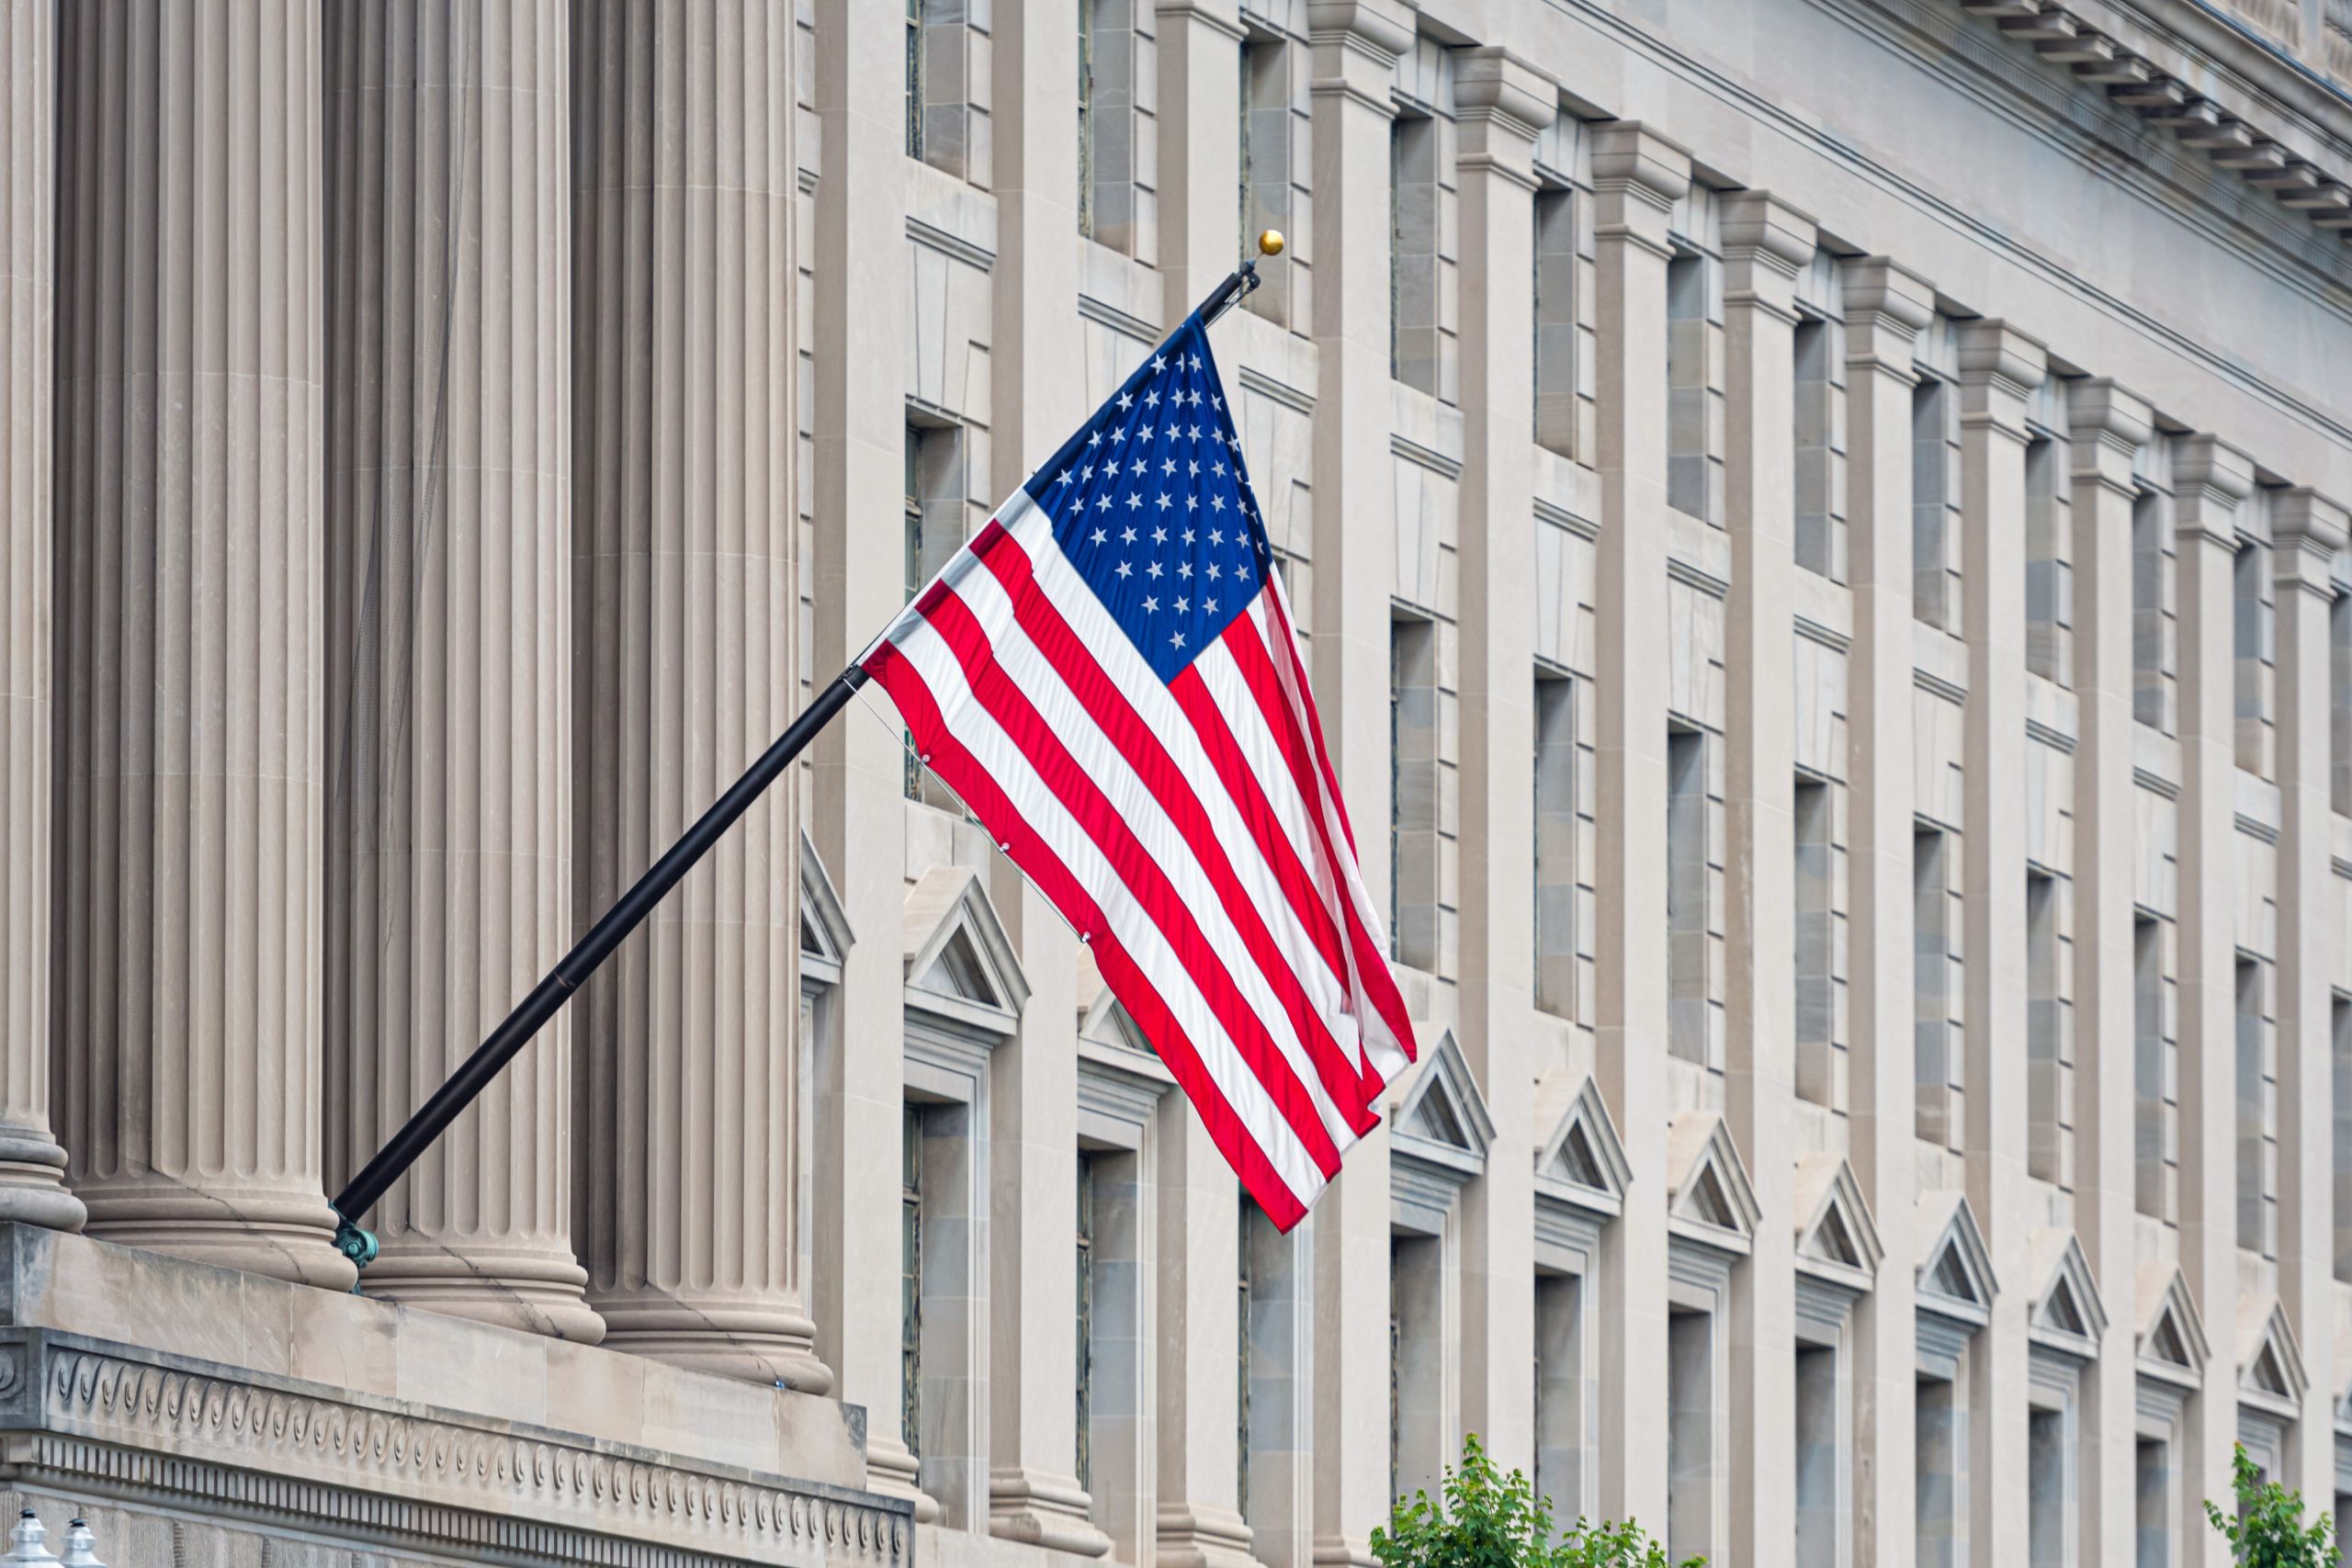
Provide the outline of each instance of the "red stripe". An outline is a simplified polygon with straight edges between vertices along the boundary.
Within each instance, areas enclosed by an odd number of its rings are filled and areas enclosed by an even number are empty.
[[[1312,687],[1296,650],[1296,639],[1278,587],[1264,598],[1280,639],[1297,701],[1295,706],[1303,712],[1309,739],[1331,803],[1351,852],[1356,851],[1356,841],[1320,726],[1319,713],[1311,696]]]
[[[1323,814],[1314,808],[1319,791],[1313,763],[1307,754],[1309,738],[1301,731],[1296,716],[1279,686],[1279,676],[1253,618],[1244,614],[1228,626],[1221,637],[1286,759],[1295,786],[1309,804],[1308,815],[1323,854],[1338,863]],[[1364,992],[1408,1059],[1418,1055],[1408,1019],[1385,956],[1374,938],[1351,891],[1342,900],[1351,946]]]
[[[1068,919],[1091,934],[1091,947],[1106,985],[1153,1045],[1193,1103],[1213,1140],[1267,1216],[1283,1233],[1293,1229],[1306,1211],[1226,1099],[1155,986],[1117,939],[1092,897],[1010,801],[997,782],[951,733],[919,671],[892,645],[886,643],[869,657],[864,667],[892,698],[933,770],[966,803],[1012,859]]]
[[[1249,1066],[1327,1177],[1339,1169],[1339,1151],[1306,1089],[1162,869],[1114,806],[994,659],[993,649],[968,605],[951,592],[925,616],[961,665],[974,694],[1083,830],[1094,840],[1138,905],[1162,932]],[[1341,1112],[1363,1110],[1339,1102]]]
[[[1358,1068],[1340,1046],[1233,869],[1221,839],[1194,792],[1149,725],[1144,721],[1043,592],[1033,587],[1035,564],[1024,549],[999,550],[989,562],[1014,607],[1015,617],[1037,650],[1144,784],[1190,845],[1251,957],[1274,990],[1329,1095],[1359,1136],[1370,1131],[1377,1119],[1364,1110]],[[1345,973],[1333,930],[1318,901],[1316,905],[1334,940],[1323,954],[1344,990]],[[1312,891],[1285,880],[1285,896],[1295,908]],[[1252,832],[1263,847],[1267,829],[1262,820]]]

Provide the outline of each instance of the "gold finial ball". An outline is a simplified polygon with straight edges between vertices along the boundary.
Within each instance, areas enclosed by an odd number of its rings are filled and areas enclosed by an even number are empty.
[[[1261,233],[1258,240],[1260,253],[1268,256],[1281,255],[1284,246],[1284,237],[1279,230],[1268,229]]]

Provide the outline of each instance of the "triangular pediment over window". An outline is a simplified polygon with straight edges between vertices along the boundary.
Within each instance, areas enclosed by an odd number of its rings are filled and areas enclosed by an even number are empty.
[[[1091,948],[1081,945],[1079,951],[1075,988],[1080,1039],[1116,1050],[1157,1056],[1148,1040],[1101,976]]]
[[[799,877],[799,949],[803,987],[837,985],[841,978],[842,963],[854,940],[840,898],[814,843],[805,830],[800,834]]]
[[[1533,1117],[1537,1137],[1535,1163],[1538,1193],[1611,1218],[1622,1212],[1624,1193],[1631,1178],[1630,1167],[1598,1084],[1589,1073],[1576,1074],[1555,1070],[1537,1084]]]
[[[2298,1346],[2281,1303],[2274,1297],[2249,1298],[2241,1308],[2239,1337],[2239,1391],[2241,1401],[2290,1419],[2300,1413],[2300,1403],[2308,1387],[2308,1378]]]
[[[909,1008],[999,1037],[1012,1034],[1030,989],[1005,931],[976,873],[965,868],[934,867],[908,890],[905,899],[905,971]]]
[[[2071,1229],[2048,1228],[2036,1230],[2031,1235],[2030,1278],[2037,1283],[2029,1317],[2030,1337],[2035,1344],[2080,1359],[2095,1359],[2108,1321],[2087,1259]]]
[[[1964,1194],[1955,1190],[1921,1191],[1917,1200],[1916,1218],[1920,1233],[1929,1238],[1914,1284],[1920,1309],[1973,1327],[1989,1322],[1990,1306],[1997,1287],[1983,1235]]]
[[[1495,1132],[1489,1111],[1450,1027],[1420,1031],[1419,1059],[1391,1114],[1393,1147],[1472,1173],[1481,1171]]]
[[[2135,1277],[2137,1359],[2141,1372],[2192,1390],[2198,1387],[2211,1349],[2183,1272],[2174,1264],[2154,1262],[2141,1267]]]
[[[1670,1125],[1668,1143],[1668,1225],[1672,1235],[1715,1249],[1743,1255],[1749,1251],[1761,1212],[1725,1121],[1717,1113],[1693,1111],[1677,1117]]]
[[[1793,1191],[1798,1267],[1857,1292],[1869,1291],[1884,1253],[1876,1226],[1849,1164],[1841,1155],[1820,1153],[1805,1156],[1798,1162]]]

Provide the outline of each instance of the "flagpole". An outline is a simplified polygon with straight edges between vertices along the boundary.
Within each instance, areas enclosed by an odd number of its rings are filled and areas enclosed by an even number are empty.
[[[474,1100],[788,766],[868,679],[862,666],[854,663],[836,676],[762,755],[597,921],[334,1199],[336,1247],[362,1270],[378,1256],[379,1243],[358,1222]],[[1196,310],[1204,326],[1215,321],[1261,284],[1252,255],[1219,284]],[[1258,239],[1260,255],[1279,255],[1285,243],[1278,231],[1267,230]]]

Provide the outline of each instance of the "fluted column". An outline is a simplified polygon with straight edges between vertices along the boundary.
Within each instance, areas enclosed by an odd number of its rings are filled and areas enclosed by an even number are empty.
[[[1385,268],[1358,263],[1324,279],[1312,302],[1318,395],[1313,417],[1312,677],[1332,765],[1352,821],[1362,827],[1363,879],[1374,908],[1386,907],[1389,857],[1377,848],[1390,810],[1389,683],[1395,508],[1394,481],[1385,463],[1363,459],[1387,448],[1392,417],[1388,289]],[[1386,1517],[1389,1496],[1389,1388],[1363,1371],[1389,1365],[1390,1163],[1385,1125],[1357,1144],[1309,1220],[1313,1280],[1313,1561],[1319,1565],[1370,1564],[1369,1530]],[[1391,74],[1413,36],[1413,17],[1400,0],[1310,0],[1314,248],[1318,256],[1385,257],[1390,228]]]
[[[2095,1276],[2114,1303],[2136,1274],[2134,1165],[2134,1019],[2135,826],[2131,814],[2109,805],[2132,799],[2134,758],[2132,535],[2134,455],[2152,429],[2149,405],[2109,379],[2070,383],[2067,408],[2071,440],[2075,677],[2078,720],[2074,796],[2075,967],[2077,1136],[2075,1227]],[[2084,1562],[2097,1562],[2088,1546],[2126,1539],[2136,1529],[2136,1312],[2111,1307],[2099,1358],[2086,1376],[2079,1495]]]
[[[2278,495],[2271,513],[2277,608],[2278,781],[2281,807],[2278,869],[2278,1112],[2279,1143],[2278,1287],[2307,1368],[2316,1369],[2304,1395],[2299,1429],[2311,1436],[2295,1445],[2290,1472],[2279,1479],[2313,1498],[2334,1495],[2336,1444],[2317,1437],[2331,1428],[2342,1387],[2336,1375],[2338,1327],[2335,1307],[2332,981],[2342,938],[2334,918],[2340,899],[2333,862],[2331,695],[2333,560],[2347,538],[2346,509],[2307,488]]]
[[[1797,716],[1792,604],[1794,561],[1796,277],[1817,244],[1812,218],[1765,191],[1732,195],[1724,209],[1726,367],[1725,516],[1733,554],[1724,643],[1727,1115],[1766,1216],[1788,1215],[1794,1203],[1795,990],[1788,929],[1796,900],[1793,803]],[[1793,1548],[1797,1473],[1789,1414],[1794,1407],[1794,1230],[1788,1222],[1759,1225],[1750,1265],[1734,1275],[1731,1308],[1730,1559],[1761,1567],[1790,1562]]]
[[[1533,1232],[1534,1129],[1524,1105],[1536,1077],[1530,807],[1534,795],[1535,526],[1532,520],[1534,140],[1557,111],[1557,84],[1504,49],[1477,47],[1453,55],[1460,131],[1461,383],[1464,448],[1461,513],[1461,1044],[1489,1105],[1499,1109],[1484,1176],[1463,1192],[1461,1269],[1463,1430],[1479,1432],[1499,1461],[1534,1472],[1534,1283],[1529,1240]]]
[[[52,673],[51,395],[54,284],[53,128],[55,42],[52,0],[6,0],[0,12],[0,1218],[72,1230],[81,1228],[85,1211],[61,1185],[65,1158],[50,1122]]]
[[[1849,664],[1849,1015],[1852,1021],[1851,1156],[1858,1182],[1882,1224],[1911,1214],[1915,1201],[1913,929],[1914,730],[1911,493],[1912,348],[1933,307],[1930,284],[1890,259],[1873,256],[1848,264],[1843,287],[1849,376],[1849,532],[1853,641]],[[1917,1345],[1913,1314],[1915,1256],[1898,1250],[1894,1228],[1876,1290],[1856,1306],[1855,1553],[1857,1562],[1888,1565],[1912,1562],[1917,1524],[1915,1480]]]
[[[1600,835],[1594,945],[1600,1080],[1633,1164],[1623,1215],[1603,1234],[1596,1319],[1617,1336],[1600,1378],[1601,1445],[1597,1512],[1651,1522],[1662,1533],[1668,1512],[1668,1407],[1659,1370],[1667,1365],[1668,1253],[1664,1130],[1669,1117],[1666,1066],[1668,1030],[1665,881],[1668,668],[1667,456],[1667,277],[1670,210],[1690,182],[1688,152],[1644,124],[1616,120],[1593,131],[1598,339],[1599,462],[1603,520],[1598,557],[1599,634],[1597,639],[1597,819],[1610,828]]]
[[[572,922],[567,11],[560,0],[371,0],[327,7],[329,736],[326,935],[328,1168],[340,1181],[380,1147],[568,948]],[[575,1340],[602,1337],[570,1244],[570,1032],[543,1032],[424,1155],[374,1211],[383,1253],[368,1276],[372,1293]]]
[[[575,819],[579,924],[597,916],[773,739],[794,713],[792,209],[792,8],[783,0],[726,0],[676,6],[587,0],[572,10]],[[758,801],[588,987],[578,1008],[578,1134],[590,1148],[577,1180],[581,1252],[609,1343],[684,1366],[820,1393],[831,1387],[797,1280],[796,841],[790,779]]]
[[[1968,1359],[1971,1541],[2000,1562],[2028,1555],[2028,1314],[2030,1308],[2027,1063],[2020,1046],[2028,1032],[2026,911],[2027,772],[2017,761],[2027,741],[2025,400],[2047,371],[2043,345],[2003,321],[1980,320],[1963,328],[1960,344],[1963,478],[1962,603],[1969,687],[1964,712],[1965,1063],[1964,1145],[1968,1195],[1984,1232],[1996,1278],[2008,1283],[1991,1304],[1991,1319]]]
[[[289,0],[200,6],[168,0],[74,1],[60,7],[58,481],[61,838],[58,855],[56,1107],[92,1235],[322,1285],[350,1282],[321,1188],[323,495],[320,39],[316,8]]]
[[[2180,1485],[2188,1499],[2229,1495],[2231,1456],[2238,1433],[2236,1331],[2239,1259],[2235,1159],[2235,1025],[2237,872],[2233,580],[2237,509],[2254,488],[2253,464],[2245,455],[2210,435],[2179,440],[2174,463],[2179,634],[2181,788],[2178,852],[2180,1262],[2213,1343],[2200,1393],[2189,1402]]]

